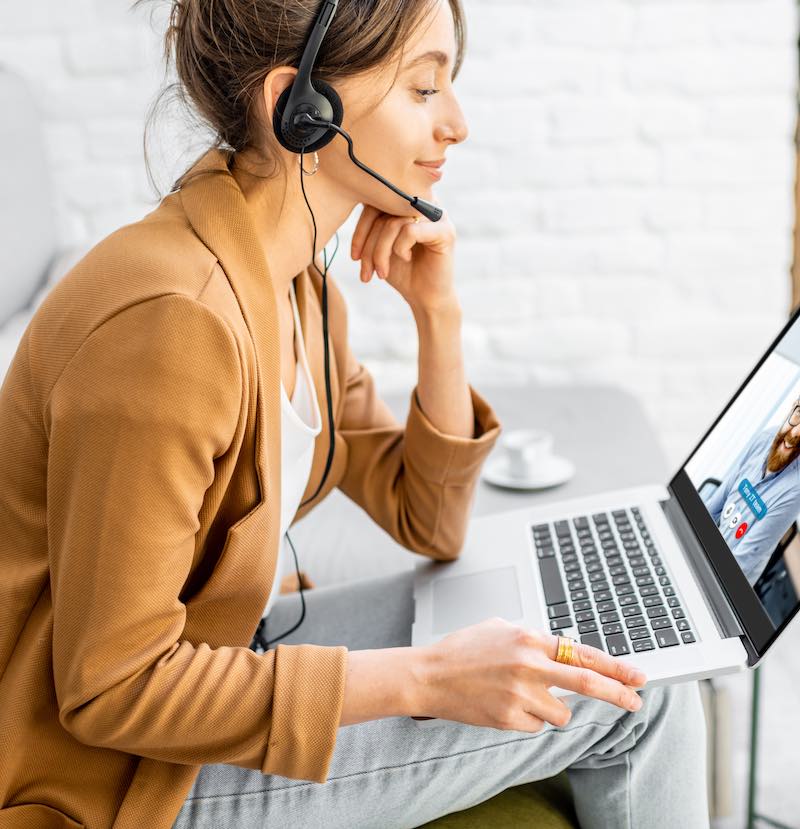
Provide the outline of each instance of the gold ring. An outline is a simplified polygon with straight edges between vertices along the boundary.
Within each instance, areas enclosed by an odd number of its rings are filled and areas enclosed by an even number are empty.
[[[420,220],[420,218],[421,217],[417,216],[413,218],[414,223],[418,223]]]
[[[575,640],[569,637],[562,636],[558,636],[558,647],[555,661],[565,664],[571,665],[575,665],[574,660],[574,646]]]

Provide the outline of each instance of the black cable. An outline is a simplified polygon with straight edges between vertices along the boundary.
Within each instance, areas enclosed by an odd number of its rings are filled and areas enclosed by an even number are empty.
[[[323,248],[324,273],[320,271],[316,264],[316,251],[317,229],[315,218],[304,188],[304,148],[300,151],[300,177],[301,189],[312,220],[313,228],[312,255],[312,264],[323,279],[322,304],[325,374],[329,429],[330,435],[329,451],[323,476],[315,492],[299,505],[298,509],[315,498],[321,489],[330,469],[334,451],[334,428],[330,379],[327,309],[327,272],[338,251],[339,245],[338,230],[336,234],[336,245],[329,263],[326,252]],[[250,648],[257,651],[260,647],[262,652],[268,650],[271,645],[295,631],[303,622],[306,611],[306,607],[297,554],[287,529],[285,535],[291,547],[295,562],[302,607],[300,618],[293,627],[273,639],[266,640],[263,635],[267,617],[262,617],[255,632]]]

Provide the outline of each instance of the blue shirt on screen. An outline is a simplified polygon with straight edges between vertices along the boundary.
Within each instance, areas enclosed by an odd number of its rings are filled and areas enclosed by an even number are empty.
[[[778,472],[766,472],[766,459],[778,428],[770,428],[754,436],[717,489],[704,499],[708,510],[751,585],[755,584],[777,544],[800,513],[800,458],[795,459]],[[740,485],[744,479],[748,481],[767,507],[767,512],[759,519],[740,491]],[[741,528],[745,522],[747,526],[743,534]]]

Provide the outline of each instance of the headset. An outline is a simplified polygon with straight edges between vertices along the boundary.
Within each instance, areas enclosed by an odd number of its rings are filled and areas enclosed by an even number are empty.
[[[282,92],[276,103],[273,115],[273,127],[277,140],[286,150],[300,155],[300,182],[304,198],[312,219],[313,228],[312,263],[323,279],[322,304],[325,379],[330,440],[325,469],[321,480],[313,494],[299,505],[301,507],[316,497],[325,482],[332,463],[335,441],[330,381],[327,309],[327,272],[330,264],[324,252],[324,273],[317,267],[315,258],[317,233],[316,221],[304,189],[304,153],[317,151],[332,141],[338,133],[347,141],[349,157],[353,163],[407,201],[420,213],[434,223],[444,215],[442,209],[416,196],[410,196],[356,158],[351,137],[341,126],[343,118],[343,106],[340,96],[329,84],[317,78],[312,83],[311,76],[320,47],[338,7],[338,0],[324,0],[305,45],[296,77],[290,86]],[[263,635],[266,618],[261,618],[250,647],[258,652],[266,651],[271,644],[289,635],[302,624],[306,608],[297,555],[287,530],[286,535],[294,556],[302,607],[300,619],[293,627],[271,640],[266,640]],[[338,233],[337,244],[330,262],[338,251]]]

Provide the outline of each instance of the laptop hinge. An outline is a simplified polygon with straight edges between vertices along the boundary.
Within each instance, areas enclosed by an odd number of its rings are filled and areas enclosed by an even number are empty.
[[[717,626],[720,636],[727,638],[744,635],[744,631],[731,607],[724,590],[720,586],[715,572],[708,561],[705,551],[698,539],[691,524],[683,512],[677,500],[674,496],[660,503],[668,521],[679,541],[691,570],[701,587],[701,593]]]

